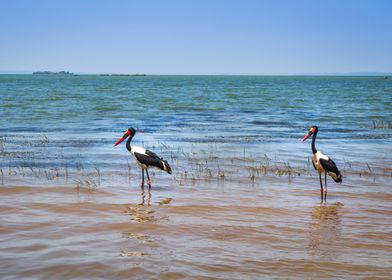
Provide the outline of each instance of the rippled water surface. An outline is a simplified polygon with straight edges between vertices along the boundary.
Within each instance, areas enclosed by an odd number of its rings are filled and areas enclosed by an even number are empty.
[[[392,188],[392,80],[381,77],[262,77],[240,76],[70,76],[0,75],[0,279],[91,279],[95,278],[116,279],[245,279],[278,278],[312,279],[325,278],[358,279],[379,277],[389,280],[392,276]],[[169,161],[174,175],[152,170],[152,191],[140,190],[140,171],[123,145],[113,148],[114,142],[131,126],[138,130],[133,142],[156,152]],[[329,180],[329,201],[320,207],[318,177],[310,163],[310,142],[301,143],[301,139],[312,125],[319,125],[317,148],[332,157],[343,173],[343,185]]]

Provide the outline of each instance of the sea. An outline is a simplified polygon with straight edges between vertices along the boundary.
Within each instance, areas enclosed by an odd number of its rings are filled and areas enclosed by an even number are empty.
[[[0,75],[0,279],[376,279],[392,279],[392,77],[374,76],[186,76],[78,75]],[[173,171],[172,176],[155,168],[150,170],[152,188],[141,187],[141,170],[123,144],[113,147],[114,143],[132,126],[137,132],[131,144],[148,148],[169,162]],[[319,128],[316,144],[317,149],[332,158],[344,177],[341,185],[328,178],[328,202],[321,205],[319,176],[311,164],[311,140],[301,141],[314,124]]]

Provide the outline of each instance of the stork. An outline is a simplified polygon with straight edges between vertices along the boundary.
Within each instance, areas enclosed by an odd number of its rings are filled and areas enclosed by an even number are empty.
[[[319,175],[320,183],[321,203],[326,202],[327,194],[327,173],[335,182],[340,183],[342,182],[342,176],[335,163],[333,160],[316,149],[315,144],[316,139],[318,131],[318,126],[312,126],[309,131],[305,136],[302,141],[305,141],[312,136],[312,146],[311,144],[313,154],[312,161],[314,168],[318,171]],[[321,176],[324,172],[324,177],[325,189],[323,185]]]
[[[144,171],[146,171],[147,179],[148,179],[147,183],[150,191],[151,187],[151,182],[148,170],[149,167],[155,167],[162,170],[167,172],[167,173],[171,174],[172,172],[171,168],[167,161],[163,159],[153,152],[141,147],[135,146],[131,146],[131,142],[137,131],[133,128],[129,128],[124,134],[114,145],[115,146],[119,145],[123,141],[128,138],[126,145],[127,150],[135,157],[137,164],[141,167],[142,171],[142,179],[141,188],[144,189]]]

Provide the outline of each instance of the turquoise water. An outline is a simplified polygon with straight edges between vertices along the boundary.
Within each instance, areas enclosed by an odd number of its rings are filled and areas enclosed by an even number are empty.
[[[303,166],[308,160],[310,143],[300,143],[301,139],[311,125],[318,125],[320,129],[317,145],[320,149],[332,157],[340,166],[368,164],[372,166],[389,167],[392,162],[392,128],[392,80],[381,77],[311,77],[269,76],[152,76],[138,77],[5,75],[0,75],[0,134],[3,144],[2,149],[12,154],[3,157],[2,170],[8,167],[67,168],[99,168],[103,171],[114,172],[125,165],[124,148],[113,149],[112,144],[130,126],[144,133],[137,134],[134,141],[166,156],[180,151],[191,152],[213,147],[215,156],[224,158],[230,155],[260,157],[266,156],[277,161],[286,161],[292,166]],[[187,170],[180,162],[178,169]]]

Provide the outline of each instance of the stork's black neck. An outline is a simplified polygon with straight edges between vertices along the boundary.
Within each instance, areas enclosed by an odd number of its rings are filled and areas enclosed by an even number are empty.
[[[316,130],[313,135],[312,138],[312,150],[313,154],[317,153],[317,150],[315,146],[315,143],[318,131]]]
[[[132,134],[131,137],[130,135],[126,143],[126,147],[129,152],[131,152],[131,145],[130,144],[132,140],[133,136]]]

